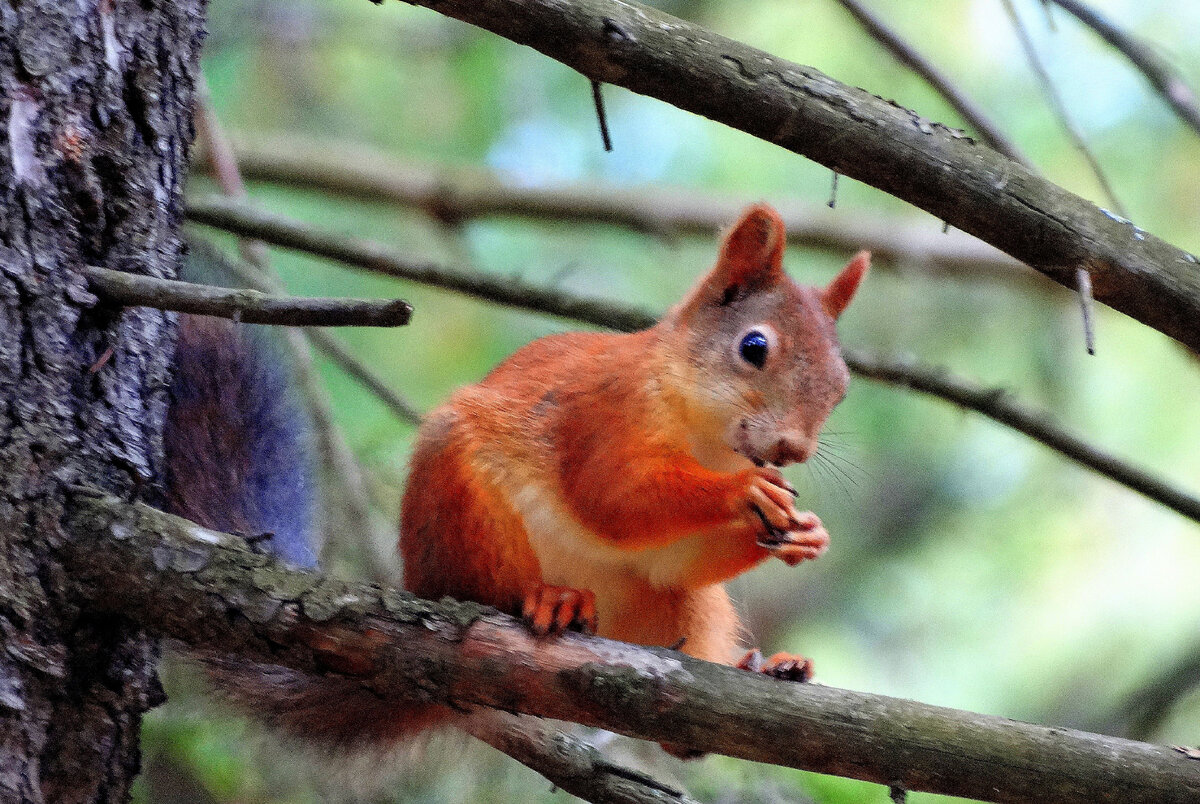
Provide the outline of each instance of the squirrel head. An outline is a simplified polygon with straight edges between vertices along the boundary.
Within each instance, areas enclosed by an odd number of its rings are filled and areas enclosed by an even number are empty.
[[[784,273],[785,227],[777,211],[762,203],[748,208],[723,239],[716,264],[662,320],[663,341],[672,357],[666,384],[675,390],[690,432],[704,434],[709,443],[692,445],[707,454],[729,450],[758,465],[803,462],[816,453],[818,434],[834,406],[843,398],[850,377],[838,346],[834,323],[852,299],[870,264],[869,252],[859,252],[824,289],[797,284]]]

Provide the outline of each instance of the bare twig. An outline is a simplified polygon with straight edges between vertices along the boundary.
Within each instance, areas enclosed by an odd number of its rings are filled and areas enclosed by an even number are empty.
[[[221,198],[193,199],[186,214],[192,221],[323,257],[369,271],[397,278],[421,282],[500,304],[578,320],[604,320],[604,325],[619,329],[638,329],[654,319],[650,314],[600,300],[584,299],[569,293],[532,286],[509,278],[450,268],[433,263],[412,260],[381,244],[368,241],[330,236],[275,214],[253,209],[244,204]]]
[[[611,152],[613,148],[602,91],[602,86],[601,82],[593,80],[591,84],[593,101],[595,109],[603,146],[606,152]]]
[[[246,195],[244,182],[231,145],[213,107],[206,76],[201,69],[197,90],[196,107],[194,117],[198,141],[205,145],[202,157],[224,195],[243,199]],[[269,266],[265,245],[251,240],[241,239],[238,244],[241,254],[248,262],[265,270]]]
[[[65,527],[72,538],[60,548],[72,580],[96,612],[115,612],[151,632],[246,662],[261,662],[356,687],[377,702],[385,718],[389,701],[414,698],[461,707],[489,707],[597,726],[635,737],[889,785],[1000,802],[1104,802],[1182,804],[1200,798],[1200,766],[1168,748],[1059,728],[1051,728],[818,685],[786,682],[670,652],[571,633],[552,639],[537,639],[515,619],[470,603],[420,601],[405,593],[337,582],[314,573],[287,569],[231,536],[216,533],[146,506],[81,491],[74,495]]]
[[[843,354],[851,368],[862,376],[930,394],[985,415],[1048,446],[1063,455],[1128,487],[1194,521],[1200,522],[1200,499],[1143,470],[1137,468],[1089,443],[1051,421],[1047,415],[1013,399],[1004,390],[983,387],[939,370],[909,362],[888,361],[856,350],[846,349]]]
[[[433,168],[400,161],[376,151],[300,141],[291,138],[286,142],[238,143],[237,160],[246,179],[312,189],[362,201],[419,207],[440,220],[459,222],[485,217],[507,216],[621,226],[657,235],[696,235],[710,238],[738,215],[745,203],[744,197],[722,196],[691,190],[659,188],[633,188],[599,184],[552,187],[525,187],[506,182],[500,176],[480,170]],[[942,276],[975,280],[1036,283],[1039,288],[1054,287],[1025,266],[992,247],[960,232],[944,238],[928,227],[897,219],[831,216],[820,208],[792,201],[775,202],[785,222],[789,244],[839,253],[871,249],[874,262]]]
[[[548,55],[594,79],[652,96],[792,150],[844,175],[889,192],[994,245],[1067,287],[1074,288],[1075,268],[1086,265],[1093,278],[1096,299],[1200,351],[1200,277],[1195,256],[1106,215],[1093,204],[1045,180],[1023,166],[911,111],[836,81],[813,68],[786,61],[631,0],[409,0],[413,3],[482,27]]]
[[[536,287],[515,279],[501,280],[485,275],[424,263],[416,265],[383,245],[338,237],[277,215],[223,200],[193,201],[188,214],[195,221],[358,267],[449,289],[502,304],[624,331],[642,329],[655,323],[653,314],[616,303],[582,299],[569,293]],[[864,376],[932,394],[981,413],[1044,444],[1066,456],[1194,520],[1200,521],[1200,499],[1092,446],[1051,422],[1049,417],[1004,397],[1003,392],[981,388],[961,379],[913,364],[889,361],[854,350],[843,351],[849,368]]]
[[[1094,299],[1091,278],[1086,269],[1081,267],[1077,269],[1077,290],[1080,301],[1085,340],[1085,346],[1089,355],[1095,355]]]
[[[1128,218],[1128,214],[1115,192],[1105,173],[1067,109],[1053,81],[1041,60],[1036,48],[1012,0],[1001,0],[1026,55],[1027,59],[1062,126],[1091,169],[1109,203],[1121,217]]]
[[[467,719],[464,725],[465,731],[541,774],[563,790],[589,802],[610,802],[624,804],[694,804],[693,800],[681,791],[664,785],[643,773],[610,763],[596,748],[537,719],[526,716],[490,711],[486,717]]]
[[[392,389],[369,367],[354,354],[346,343],[332,333],[322,329],[307,329],[302,332],[312,345],[383,403],[400,420],[413,425],[419,424],[422,418],[419,410],[401,394]],[[225,267],[243,283],[256,290],[266,293],[278,293],[283,291],[283,284],[272,275],[233,260],[223,259]]]
[[[402,300],[379,300],[281,297],[252,290],[238,290],[157,278],[97,267],[89,266],[83,269],[93,293],[112,303],[227,318],[249,323],[294,326],[354,326],[393,327],[406,325],[411,317],[412,307]]]
[[[1190,88],[1181,74],[1171,64],[1156,53],[1151,45],[1127,33],[1089,6],[1077,0],[1043,0],[1044,3],[1053,3],[1074,16],[1127,58],[1136,67],[1183,121],[1200,135],[1200,111],[1194,91]]]
[[[1028,167],[1032,167],[1030,161],[999,129],[990,118],[945,75],[879,18],[857,0],[837,0],[859,23],[867,33],[892,54],[896,59],[922,78],[973,128],[983,141],[995,150]]]

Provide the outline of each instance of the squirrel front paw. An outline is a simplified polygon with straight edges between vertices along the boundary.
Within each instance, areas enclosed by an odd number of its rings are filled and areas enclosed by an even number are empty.
[[[563,586],[541,585],[526,594],[522,607],[522,618],[533,632],[539,636],[558,634],[569,629],[579,630],[585,633],[595,633],[597,629],[597,618],[594,593]]]
[[[768,549],[772,555],[782,560],[790,566],[794,566],[805,560],[812,560],[821,556],[829,546],[830,538],[820,519],[813,512],[804,512],[797,515],[798,526],[783,533],[770,533],[757,543]]]
[[[765,660],[759,649],[748,650],[736,666],[740,669],[764,674],[775,678],[803,683],[812,680],[814,673],[812,660],[799,655],[784,653],[777,653]]]
[[[757,467],[750,472],[748,499],[750,508],[761,524],[763,532],[757,543],[790,566],[819,557],[829,545],[829,536],[818,517],[811,512],[798,512],[792,503],[797,492],[776,468],[769,467]]]

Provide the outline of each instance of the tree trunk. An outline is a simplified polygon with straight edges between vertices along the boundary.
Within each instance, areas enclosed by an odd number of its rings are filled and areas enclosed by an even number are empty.
[[[0,800],[6,802],[124,802],[137,771],[140,715],[163,698],[154,672],[158,646],[129,623],[79,607],[58,553],[66,535],[61,523],[73,484],[100,487],[128,497],[154,498],[161,459],[160,433],[165,411],[172,325],[168,316],[142,308],[117,311],[98,306],[79,271],[87,264],[157,276],[173,276],[180,253],[181,186],[192,136],[192,101],[203,29],[203,0],[82,0],[24,0],[0,5],[0,355],[0,652]]]

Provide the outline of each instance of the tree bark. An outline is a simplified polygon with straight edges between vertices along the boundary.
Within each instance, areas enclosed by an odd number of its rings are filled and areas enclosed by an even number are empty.
[[[204,0],[74,3],[55,0],[0,4],[0,343],[0,569],[0,798],[6,802],[124,802],[139,765],[138,740],[141,714],[163,698],[154,672],[157,642],[122,617],[94,612],[75,596],[61,558],[67,488],[82,481],[128,497],[152,498],[161,463],[160,433],[165,411],[172,325],[164,313],[143,309],[120,312],[98,305],[81,272],[87,264],[161,277],[173,276],[180,252],[181,186],[192,136],[191,108],[203,22]]]

